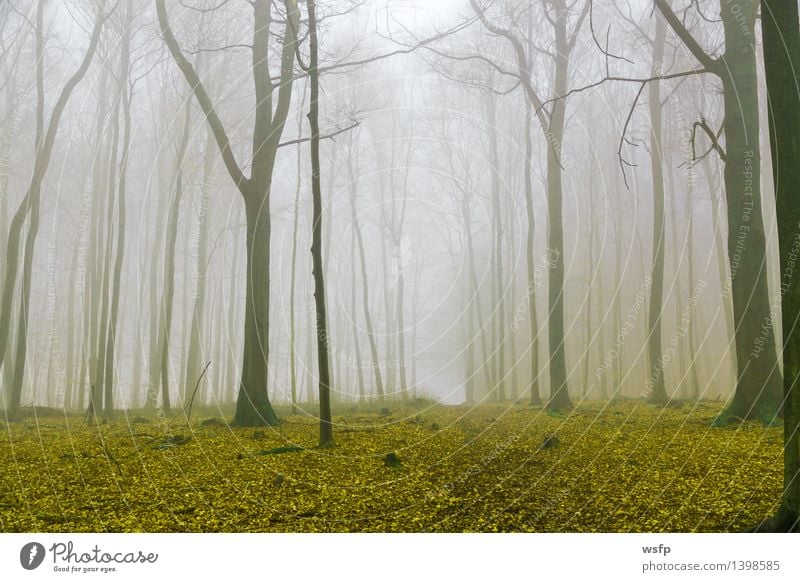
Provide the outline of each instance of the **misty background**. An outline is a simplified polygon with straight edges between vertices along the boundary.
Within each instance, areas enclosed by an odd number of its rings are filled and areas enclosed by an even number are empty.
[[[426,3],[342,0],[320,3],[323,242],[334,403],[377,398],[375,368],[363,303],[368,306],[383,388],[389,397],[427,397],[451,404],[499,398],[527,400],[533,377],[543,398],[549,393],[548,278],[554,251],[548,247],[547,137],[536,125],[517,76],[513,49],[483,26],[467,0]],[[92,63],[65,108],[44,182],[32,273],[23,402],[85,410],[97,357],[97,326],[120,247],[120,163],[127,150],[119,307],[113,375],[114,407],[158,406],[162,372],[168,376],[170,397],[182,403],[209,361],[196,403],[223,404],[235,401],[242,362],[246,268],[244,207],[191,90],[163,44],[153,4],[120,2],[105,22]],[[582,89],[567,97],[561,159],[563,186],[564,339],[569,392],[573,400],[643,396],[650,370],[646,352],[653,230],[649,95],[637,82],[608,82],[585,88],[611,74],[644,79],[655,70],[649,41],[659,17],[649,1],[594,1],[590,15],[580,16],[584,3],[569,4],[569,30],[580,21],[569,62],[568,89]],[[701,141],[692,149],[693,124],[701,119],[718,128],[723,119],[721,90],[710,76],[694,75],[661,82],[666,238],[662,333],[665,384],[669,395],[726,400],[736,388],[722,160]],[[291,105],[277,154],[270,199],[271,234],[269,394],[274,404],[290,401],[294,358],[298,403],[312,403],[318,397],[311,260],[311,214],[307,77],[296,64]],[[253,124],[252,9],[246,1],[190,0],[166,3],[176,38],[208,89],[244,170],[251,154]],[[36,2],[0,1],[0,240],[5,241],[32,178],[37,138]],[[81,63],[101,1],[49,1],[43,11],[43,95],[46,120],[64,84]],[[553,92],[553,28],[545,17],[546,3],[497,1],[491,7],[493,17],[526,30],[532,77],[548,99]],[[761,174],[772,318],[780,319],[775,213],[770,171]],[[692,69],[693,57],[668,33],[661,74]],[[723,45],[719,24],[690,12],[692,28],[709,48]],[[530,134],[533,225],[526,219],[526,123]],[[526,243],[529,226],[534,227],[535,277],[527,272]],[[16,366],[7,355],[0,382],[6,395]],[[273,42],[279,52],[282,10],[276,3]],[[766,119],[762,119],[762,164],[769,164]],[[531,337],[530,311],[535,310],[539,334]],[[121,66],[122,49],[129,45],[128,67]],[[0,270],[5,282],[5,245]]]

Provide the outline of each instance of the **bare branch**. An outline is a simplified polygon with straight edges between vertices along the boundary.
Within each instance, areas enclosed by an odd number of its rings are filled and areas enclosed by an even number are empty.
[[[669,5],[668,0],[653,0],[667,22],[693,55],[703,66],[707,71],[716,73],[718,63],[717,59],[711,57],[701,46],[679,19]]]
[[[696,121],[693,125],[691,138],[692,154],[692,161],[698,161],[707,156],[710,151],[717,151],[723,162],[727,163],[727,157],[725,152],[719,142],[719,137],[721,134],[721,128],[719,132],[715,133],[706,122],[705,118],[701,117],[700,121]],[[695,146],[696,134],[698,128],[702,129],[704,133],[708,136],[711,142],[710,148],[701,156],[697,158]]]
[[[657,75],[644,78],[633,78],[614,76],[608,76],[588,85],[578,88],[569,91],[563,95],[554,97],[542,103],[541,106],[543,107],[553,102],[565,99],[572,95],[596,88],[608,82],[625,82],[638,83],[644,86],[648,83],[659,80],[667,80],[689,76],[702,74],[710,72],[702,67],[701,69],[680,72],[662,75]]]
[[[319,136],[319,140],[332,139],[345,132],[352,130],[360,125],[360,121],[354,121],[353,123],[343,128],[341,128],[331,133]],[[307,137],[290,140],[285,142],[281,142],[277,147],[284,147],[304,143],[310,141],[311,137]]]
[[[239,190],[243,193],[249,183],[248,179],[242,171],[234,156],[227,133],[203,84],[193,66],[183,54],[173,33],[169,23],[164,0],[155,0],[160,28],[163,37],[170,52],[193,92],[210,126],[227,170]]]

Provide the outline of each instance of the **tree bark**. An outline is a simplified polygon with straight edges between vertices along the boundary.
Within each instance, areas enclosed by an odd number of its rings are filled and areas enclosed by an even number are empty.
[[[763,223],[760,189],[760,157],[755,28],[757,0],[749,0],[742,3],[740,15],[738,5],[723,4],[721,15],[725,31],[726,47],[720,68],[725,96],[725,114],[726,160],[724,177],[728,207],[728,248],[731,272],[737,359],[739,368],[737,385],[733,400],[718,422],[723,423],[736,418],[756,418],[769,423],[781,412],[781,376],[778,366],[767,278],[766,239]],[[744,25],[739,22],[743,14],[746,20]]]
[[[329,361],[329,347],[323,266],[322,231],[322,201],[320,175],[319,93],[318,36],[315,0],[308,0],[308,21],[310,44],[309,72],[310,92],[310,107],[308,116],[311,133],[310,149],[311,153],[313,213],[311,254],[312,254],[316,319],[317,344],[319,383],[319,400],[320,420],[319,447],[329,447],[334,445],[330,398],[331,388]]]
[[[284,34],[280,46],[280,80],[273,84],[268,65],[269,60],[271,13],[272,3],[267,0],[256,0],[252,3],[254,14],[254,28],[252,48],[252,71],[255,93],[251,164],[251,176],[245,176],[235,157],[226,131],[210,97],[193,66],[183,54],[169,24],[164,0],[155,0],[162,35],[171,54],[193,92],[213,133],[228,173],[244,199],[247,228],[247,260],[245,322],[242,374],[233,423],[238,426],[276,425],[279,421],[268,398],[270,246],[271,222],[269,205],[275,159],[290,107],[299,21],[298,4],[292,0],[284,0],[285,16]]]
[[[540,394],[539,381],[539,333],[537,316],[536,289],[539,283],[536,279],[535,252],[535,217],[532,173],[533,151],[531,130],[532,118],[532,107],[529,99],[525,99],[526,112],[525,117],[525,165],[524,172],[527,227],[526,250],[526,262],[528,278],[527,292],[530,330],[530,359],[531,363],[529,388],[530,392],[529,402],[531,406],[540,406],[542,402]]]
[[[762,0],[763,45],[767,87],[769,95],[768,106],[773,173],[775,183],[780,250],[784,377],[783,381],[784,449],[784,489],[779,510],[775,518],[759,526],[759,531],[800,531],[800,393],[797,386],[800,366],[800,335],[798,331],[798,315],[800,311],[800,280],[797,276],[796,260],[800,246],[800,166],[797,162],[800,157],[800,95],[797,84],[798,71],[800,67],[800,22],[797,3],[778,0]]]
[[[20,403],[25,369],[24,365],[27,351],[27,332],[33,258],[38,231],[40,202],[42,185],[48,169],[62,115],[75,88],[84,77],[94,57],[106,16],[98,13],[87,50],[80,65],[61,90],[46,127],[44,120],[44,45],[43,2],[37,8],[36,37],[37,64],[36,68],[37,90],[36,137],[36,150],[31,181],[27,191],[11,222],[6,252],[6,269],[0,308],[0,345],[9,346],[11,312],[20,260],[20,246],[22,231],[25,221],[29,218],[22,260],[22,278],[20,284],[18,323],[16,337],[17,346],[8,409],[11,415],[15,414]],[[0,350],[0,367],[4,363],[9,350]]]
[[[649,376],[646,386],[648,401],[654,404],[664,404],[668,399],[663,368],[662,335],[661,325],[664,306],[663,293],[665,245],[665,195],[663,166],[662,109],[659,80],[649,83],[649,107],[651,126],[650,138],[651,172],[653,195],[653,232],[650,295],[648,306],[648,340]],[[656,30],[653,44],[652,59],[653,75],[659,75],[663,66],[666,31],[666,26],[662,18],[656,17]]]
[[[357,179],[353,166],[354,159],[351,139],[348,160],[348,167],[350,186],[350,199],[351,213],[354,235],[357,243],[362,281],[362,306],[371,355],[373,372],[378,400],[384,400],[384,390],[378,355],[377,344],[371,315],[369,307],[369,290],[365,251],[359,220],[357,205]]]

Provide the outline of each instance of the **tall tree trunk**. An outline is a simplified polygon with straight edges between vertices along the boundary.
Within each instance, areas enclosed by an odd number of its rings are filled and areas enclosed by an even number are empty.
[[[589,367],[591,356],[591,347],[594,342],[594,338],[592,332],[592,303],[594,283],[594,279],[596,271],[594,250],[595,238],[595,226],[596,222],[595,209],[594,179],[595,173],[595,157],[592,153],[590,168],[590,182],[588,191],[589,197],[589,250],[588,273],[588,280],[586,288],[586,308],[585,312],[586,324],[583,384],[582,395],[584,399],[587,397],[590,384],[589,379]]]
[[[37,10],[36,25],[36,73],[37,99],[36,122],[36,149],[31,182],[25,195],[11,222],[6,253],[6,269],[0,305],[0,345],[9,346],[11,313],[20,259],[20,244],[24,222],[29,219],[25,242],[19,300],[18,323],[16,337],[17,346],[8,409],[13,416],[20,403],[25,369],[24,365],[27,351],[27,331],[33,256],[39,223],[39,212],[42,186],[50,161],[62,115],[75,88],[86,74],[96,51],[105,18],[101,14],[97,15],[89,44],[80,65],[61,90],[46,127],[44,119],[44,29],[43,18],[44,4],[40,3]],[[0,350],[0,367],[4,364],[8,350]]]
[[[119,142],[119,95],[116,97],[111,118],[112,129],[106,149],[110,154],[110,159],[107,165],[106,187],[103,191],[107,194],[105,226],[106,237],[98,248],[104,248],[103,257],[100,266],[100,295],[98,300],[100,307],[99,326],[96,339],[96,343],[92,346],[95,350],[95,359],[94,374],[91,379],[91,389],[88,415],[91,421],[96,421],[103,409],[103,390],[105,382],[107,337],[109,332],[109,322],[111,275],[111,265],[114,227],[113,220],[114,201],[112,197],[116,182],[116,167]],[[98,231],[98,235],[102,240],[103,230],[102,224]]]
[[[467,250],[466,262],[468,266],[471,285],[470,291],[472,298],[470,304],[474,306],[476,316],[478,323],[478,334],[480,338],[481,352],[482,357],[481,366],[484,372],[487,392],[491,393],[494,379],[492,374],[490,357],[486,337],[487,325],[484,321],[481,301],[480,286],[475,263],[475,255],[470,205],[471,201],[469,193],[465,191],[462,203],[462,217],[465,229],[464,234]]]
[[[237,398],[234,424],[240,426],[278,425],[278,419],[271,405],[267,391],[269,369],[268,362],[269,305],[270,219],[265,200],[254,196],[245,203],[247,226],[246,249],[245,334],[244,340],[241,387]]]
[[[527,228],[526,251],[526,262],[528,278],[527,293],[530,330],[530,359],[531,363],[529,389],[530,393],[529,403],[533,406],[541,406],[541,401],[539,382],[539,346],[536,295],[536,289],[539,282],[536,277],[535,254],[535,217],[532,173],[533,151],[531,130],[532,118],[532,108],[530,100],[525,98],[525,164],[524,173]]]
[[[121,289],[121,277],[125,251],[127,174],[131,137],[131,94],[128,89],[130,62],[130,48],[131,24],[133,16],[131,0],[127,0],[124,31],[121,48],[120,81],[120,90],[122,102],[123,124],[122,149],[117,190],[117,238],[112,289],[111,310],[106,352],[106,362],[104,408],[104,415],[108,420],[113,416],[114,398],[113,400],[115,353],[117,335]]]
[[[310,90],[310,105],[308,117],[311,131],[310,149],[311,153],[313,213],[311,255],[312,253],[314,286],[319,382],[319,400],[320,420],[319,447],[328,447],[334,445],[330,398],[331,388],[330,381],[328,333],[323,266],[322,231],[322,201],[320,171],[319,92],[318,44],[318,37],[315,0],[308,0],[308,22],[310,42],[309,74]]]
[[[762,12],[763,42],[767,87],[769,95],[768,108],[770,123],[770,140],[776,196],[780,250],[784,374],[783,386],[784,444],[784,489],[777,515],[760,529],[779,531],[800,531],[800,393],[797,386],[800,357],[800,335],[798,331],[798,314],[800,310],[800,280],[797,276],[796,260],[800,246],[800,166],[797,162],[800,157],[800,93],[797,86],[797,72],[800,67],[800,22],[797,3],[778,0],[761,0]]]
[[[359,335],[358,320],[356,304],[357,289],[356,272],[356,245],[355,234],[351,235],[350,254],[350,270],[351,274],[350,289],[351,293],[350,300],[350,311],[352,320],[351,324],[353,340],[353,346],[355,357],[354,361],[356,376],[358,400],[363,403],[366,399],[365,385]]]
[[[492,311],[493,315],[492,319],[493,331],[496,335],[496,343],[493,343],[494,355],[492,364],[494,371],[494,399],[501,402],[506,400],[505,387],[505,286],[503,270],[503,239],[504,231],[501,195],[500,191],[499,158],[497,143],[497,126],[495,96],[488,93],[486,98],[487,120],[489,135],[489,160],[491,179],[492,231],[493,236],[492,263],[493,279],[492,283],[495,300]]]
[[[204,354],[202,337],[205,320],[205,311],[207,280],[206,272],[208,259],[209,203],[209,198],[212,187],[214,158],[213,133],[208,129],[203,160],[203,175],[198,212],[197,237],[197,246],[194,264],[196,284],[191,317],[190,339],[186,363],[185,383],[182,387],[184,394],[183,402],[186,406],[193,395],[188,390],[190,386],[192,390],[202,373]],[[196,397],[199,403],[205,403],[207,399],[207,380]]]
[[[268,397],[269,356],[270,242],[271,225],[270,198],[275,159],[291,104],[297,36],[300,23],[298,4],[292,0],[284,0],[285,18],[284,33],[280,47],[280,76],[277,84],[271,79],[269,65],[270,27],[273,22],[271,1],[261,0],[252,1],[253,12],[252,73],[255,97],[251,156],[249,177],[245,175],[233,152],[230,140],[204,85],[193,66],[185,57],[170,27],[164,0],[155,0],[161,33],[173,58],[193,92],[213,133],[227,170],[243,198],[247,225],[247,263],[244,343],[241,379],[233,424],[240,426],[276,425],[278,420]]]
[[[357,208],[357,181],[353,165],[354,158],[352,148],[353,139],[350,143],[350,151],[348,157],[348,167],[350,186],[350,196],[351,214],[354,234],[358,248],[360,267],[362,278],[362,305],[372,362],[372,367],[375,383],[375,387],[379,401],[384,399],[384,390],[377,348],[377,344],[369,306],[369,291],[365,252]]]
[[[669,199],[671,203],[668,214],[670,218],[670,247],[675,255],[674,266],[675,272],[671,289],[675,296],[673,302],[674,328],[673,337],[677,338],[678,344],[675,348],[677,355],[678,370],[675,376],[678,380],[670,397],[682,395],[687,398],[689,368],[686,355],[687,349],[685,338],[680,336],[683,324],[683,315],[686,309],[683,305],[684,287],[681,282],[682,267],[684,262],[687,239],[687,234],[684,232],[682,245],[679,241],[678,232],[679,226],[678,215],[679,217],[677,194],[674,178],[670,176],[667,180]],[[689,298],[693,292],[692,288],[688,293]]]
[[[687,393],[690,399],[697,400],[699,393],[699,377],[698,372],[699,362],[697,355],[695,337],[695,326],[696,311],[690,302],[696,300],[694,296],[696,291],[694,272],[694,200],[693,189],[690,185],[688,204],[688,225],[687,240],[688,250],[687,254],[688,268],[688,288],[692,294],[687,310],[689,319],[687,323],[688,329],[686,330],[688,342],[688,367],[686,371],[688,387]]]
[[[558,411],[571,408],[572,404],[568,390],[566,367],[564,327],[564,257],[562,200],[563,196],[562,179],[561,152],[565,122],[565,101],[559,98],[553,101],[548,130],[547,165],[548,208],[548,244],[551,257],[548,286],[548,302],[549,306],[548,333],[550,356],[550,385],[551,394],[547,406],[550,411]],[[555,57],[553,95],[559,97],[565,95],[567,91],[569,52],[566,23],[568,13],[564,0],[554,0],[555,13]]]
[[[296,273],[297,261],[299,212],[302,184],[301,157],[302,147],[298,143],[297,150],[297,159],[296,188],[293,213],[292,242],[290,284],[290,326],[289,349],[291,404],[291,414],[297,414],[297,350],[296,343],[297,339],[296,328]],[[302,133],[302,120],[298,118],[298,136]],[[305,102],[305,86],[301,102]]]
[[[177,241],[179,212],[184,188],[184,183],[183,179],[191,126],[191,104],[187,101],[184,106],[185,112],[182,135],[179,141],[174,182],[174,190],[170,203],[166,229],[166,238],[164,267],[163,274],[163,310],[162,319],[159,336],[161,401],[163,410],[166,415],[171,414],[170,390],[169,376],[170,372],[169,360],[174,302],[175,274],[175,260]]]
[[[231,262],[231,267],[227,308],[226,331],[226,372],[225,383],[227,387],[226,393],[231,397],[225,401],[231,402],[235,402],[235,396],[237,392],[235,388],[236,382],[236,346],[233,340],[236,320],[237,290],[238,267],[240,258],[238,253],[234,252]],[[240,247],[240,242],[241,234],[236,231],[233,236],[233,249],[237,251]]]
[[[725,183],[728,208],[728,249],[731,266],[732,291],[738,372],[736,389],[732,402],[717,422],[722,423],[738,418],[757,418],[770,423],[780,411],[782,396],[780,371],[778,365],[767,278],[766,246],[760,189],[760,167],[758,93],[755,27],[758,0],[748,0],[737,4],[723,4],[721,13],[725,34],[725,51],[720,68],[725,96]]]
[[[665,384],[665,377],[663,368],[662,335],[661,325],[664,308],[663,294],[665,245],[665,190],[664,183],[662,133],[662,107],[659,80],[649,83],[649,109],[651,125],[650,140],[652,189],[653,193],[653,230],[651,279],[648,309],[648,348],[649,376],[646,384],[647,400],[654,404],[662,404],[668,400]],[[652,75],[659,75],[663,66],[666,31],[666,25],[662,18],[655,17],[656,29],[652,53]]]
[[[75,340],[77,333],[75,326],[75,306],[77,295],[76,286],[79,252],[76,248],[71,263],[70,269],[67,314],[67,332],[66,355],[65,383],[64,392],[64,410],[67,411],[73,408],[74,387],[75,381]]]
[[[719,284],[721,292],[721,306],[723,313],[725,345],[723,354],[729,356],[732,377],[736,378],[737,366],[735,349],[731,349],[731,344],[734,340],[732,305],[729,291],[730,287],[727,251],[723,241],[722,226],[722,219],[720,206],[718,182],[715,178],[715,174],[712,170],[708,156],[706,156],[702,164],[708,183],[711,200],[711,205],[714,236],[714,246]]]
[[[168,214],[169,202],[168,189],[164,167],[166,163],[162,155],[159,160],[159,197],[154,236],[151,254],[151,260],[149,278],[150,283],[149,290],[149,320],[150,324],[148,344],[149,348],[148,359],[148,382],[145,400],[145,407],[154,410],[157,406],[159,384],[161,375],[160,364],[161,360],[160,343],[160,336],[163,317],[163,300],[158,285],[160,264],[158,258],[163,254],[163,245],[165,238],[166,222],[160,224],[158,219]],[[165,119],[166,111],[162,109],[162,119]]]

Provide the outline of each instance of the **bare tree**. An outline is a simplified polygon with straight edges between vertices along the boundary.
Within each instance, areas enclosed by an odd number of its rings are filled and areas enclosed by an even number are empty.
[[[37,95],[35,153],[33,174],[27,191],[10,223],[6,253],[6,269],[0,305],[0,344],[7,349],[0,350],[0,366],[4,365],[10,347],[8,343],[16,283],[20,260],[23,264],[21,274],[14,374],[7,407],[11,414],[15,413],[21,399],[28,341],[27,333],[28,329],[33,261],[40,217],[42,185],[48,169],[62,116],[72,93],[87,73],[97,48],[103,27],[108,16],[102,4],[98,9],[88,46],[79,67],[63,87],[55,103],[49,120],[45,127],[44,46],[44,3],[40,2],[37,9],[35,30]],[[24,249],[20,252],[23,226],[28,223]]]
[[[562,192],[562,144],[564,135],[566,106],[564,99],[558,98],[550,101],[548,109],[540,95],[540,91],[526,55],[525,42],[518,34],[491,21],[483,7],[475,0],[470,0],[471,6],[489,32],[502,38],[510,44],[516,60],[516,74],[532,105],[547,143],[548,243],[548,252],[554,258],[550,263],[548,286],[548,302],[549,306],[548,333],[550,356],[549,364],[551,391],[548,408],[555,411],[572,407],[567,384],[564,332],[564,278]],[[590,3],[586,1],[573,23],[572,30],[568,30],[568,20],[577,1],[568,6],[566,0],[547,0],[541,3],[545,19],[552,25],[554,35],[552,96],[559,97],[567,95],[570,56],[575,46],[583,22],[588,12]]]
[[[718,133],[710,128],[705,120],[695,122],[695,129],[703,132],[711,143],[710,150],[715,150],[725,163],[725,186],[728,215],[728,249],[730,265],[738,371],[736,389],[732,401],[717,422],[723,424],[736,419],[759,418],[769,423],[779,411],[781,402],[780,389],[781,383],[772,324],[764,326],[764,321],[771,321],[766,265],[766,244],[760,190],[760,161],[755,29],[758,1],[750,0],[735,4],[722,3],[720,10],[725,39],[725,52],[717,58],[708,54],[670,7],[668,0],[654,0],[669,25],[706,71],[717,76],[721,81],[724,97],[724,148],[718,138]]]
[[[277,84],[272,83],[269,69],[270,27],[273,23],[272,6],[268,0],[254,0],[253,5],[254,28],[252,47],[252,71],[255,90],[255,111],[253,123],[251,174],[247,177],[235,157],[228,134],[204,85],[193,66],[184,55],[170,26],[164,0],[155,0],[162,35],[171,54],[193,92],[213,132],[227,171],[243,198],[246,212],[247,232],[247,270],[243,364],[234,424],[242,426],[275,425],[278,421],[269,399],[267,388],[269,348],[270,244],[271,225],[269,203],[275,161],[283,130],[289,111],[292,92],[294,63],[299,25],[299,15],[296,3],[291,0],[284,0],[285,20],[283,37],[280,42],[280,75]]]
[[[313,267],[319,385],[320,430],[319,447],[329,447],[334,445],[330,398],[331,386],[329,363],[329,341],[326,308],[324,276],[322,261],[323,252],[322,245],[322,200],[320,174],[319,88],[319,53],[316,8],[316,0],[308,0],[308,19],[310,54],[308,67],[310,90],[310,108],[308,116],[311,132],[311,142],[312,195],[313,205],[312,243],[311,251]]]

